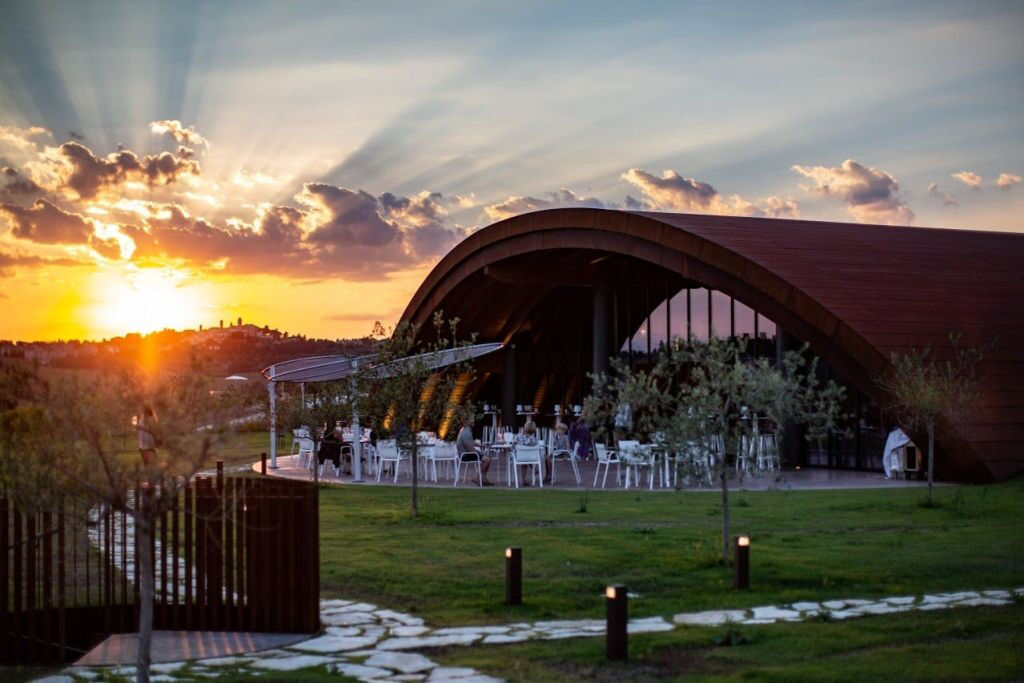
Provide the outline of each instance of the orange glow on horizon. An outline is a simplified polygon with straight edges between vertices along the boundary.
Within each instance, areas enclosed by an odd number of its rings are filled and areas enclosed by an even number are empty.
[[[107,270],[96,272],[92,278],[92,293],[95,302],[89,312],[89,318],[97,330],[105,335],[118,335],[135,332],[145,334],[165,329],[185,329],[194,327],[205,318],[203,303],[185,273],[172,269],[131,268],[122,270]]]

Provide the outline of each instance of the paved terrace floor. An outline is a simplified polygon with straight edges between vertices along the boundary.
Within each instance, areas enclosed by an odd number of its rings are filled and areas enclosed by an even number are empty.
[[[732,478],[730,488],[749,491],[778,489],[789,490],[925,487],[927,483],[922,481],[888,479],[880,472],[873,472],[811,468],[778,471],[764,476],[745,476],[741,479]],[[563,461],[556,464],[555,485],[545,483],[543,487],[564,490],[577,490],[601,487],[604,469],[594,486],[596,461],[584,461],[579,463],[581,483],[577,485],[570,466]],[[293,479],[312,480],[310,471],[298,466],[297,456],[285,456],[277,458],[278,468],[266,470],[269,475]],[[408,462],[404,462],[396,485],[391,475],[382,475],[379,483],[375,474],[363,473],[364,482],[356,485],[409,486]],[[431,481],[429,465],[419,471],[420,487],[452,487],[451,471],[439,472],[438,483]],[[503,459],[497,466],[492,463],[489,479],[497,486],[507,487],[506,467]],[[353,484],[353,477],[349,475],[335,476],[331,466],[320,481],[330,484]],[[607,480],[606,489],[623,489],[623,483],[616,483],[616,468],[613,464]],[[683,487],[687,490],[700,491],[718,491],[717,486],[693,484]],[[478,486],[475,466],[465,483],[460,479],[458,486]],[[656,476],[653,491],[668,491],[673,489],[660,487]],[[644,473],[641,488],[648,489],[647,477]],[[253,471],[260,472],[261,462],[252,464]],[[622,477],[624,482],[625,471],[623,467]]]

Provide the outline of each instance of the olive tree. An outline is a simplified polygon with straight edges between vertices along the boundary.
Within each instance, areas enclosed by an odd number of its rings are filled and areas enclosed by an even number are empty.
[[[943,416],[961,415],[973,411],[978,396],[979,382],[977,366],[984,354],[984,348],[960,347],[958,335],[949,335],[950,350],[942,360],[928,347],[891,354],[889,371],[875,380],[891,398],[890,408],[908,431],[924,429],[928,440],[927,460],[928,504],[933,502],[934,453],[936,425]]]
[[[5,493],[25,509],[44,509],[59,499],[80,501],[89,506],[123,513],[132,520],[138,548],[149,548],[156,519],[169,508],[187,482],[200,470],[209,466],[213,450],[226,438],[233,420],[248,407],[236,404],[234,393],[214,391],[197,367],[185,375],[149,379],[127,372],[112,377],[101,375],[92,380],[48,379],[38,371],[6,364],[0,366],[0,479]],[[149,552],[139,553],[139,606],[137,679],[149,681],[155,590],[153,560]],[[125,425],[145,413],[155,415],[144,425],[155,441],[156,458],[144,462],[136,449],[125,449],[121,437]]]
[[[586,401],[586,417],[599,427],[611,423],[624,406],[630,406],[632,437],[657,440],[668,452],[677,454],[677,466],[692,472],[706,469],[720,483],[722,502],[722,559],[728,561],[730,531],[729,458],[743,438],[754,438],[756,417],[766,418],[776,425],[807,424],[809,438],[816,438],[831,429],[838,419],[844,390],[832,382],[822,383],[816,373],[816,360],[808,360],[806,349],[784,353],[780,367],[763,358],[748,358],[740,340],[712,338],[706,341],[675,342],[647,371],[633,371],[620,361],[613,361],[613,374],[595,376],[594,392]]]
[[[374,333],[380,340],[376,360],[355,372],[362,397],[360,414],[365,415],[394,438],[399,449],[409,454],[411,475],[411,510],[413,518],[419,515],[418,479],[419,432],[432,430],[446,423],[457,430],[461,416],[473,407],[461,400],[461,393],[472,380],[475,372],[470,362],[457,362],[439,367],[436,357],[442,352],[468,346],[474,338],[460,339],[457,319],[446,320],[440,311],[432,317],[433,336],[424,335],[421,326],[402,322],[386,337],[378,322]]]

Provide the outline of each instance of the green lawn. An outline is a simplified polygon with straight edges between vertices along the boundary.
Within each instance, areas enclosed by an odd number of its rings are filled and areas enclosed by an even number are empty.
[[[682,611],[849,597],[867,598],[952,590],[1024,586],[1024,536],[1019,529],[1024,513],[1024,480],[986,487],[945,487],[937,490],[938,508],[922,508],[923,491],[911,489],[739,493],[733,497],[734,532],[751,534],[751,591],[731,590],[731,569],[718,563],[720,524],[718,497],[712,493],[595,491],[588,494],[552,490],[432,489],[422,491],[422,517],[410,519],[407,488],[324,486],[321,496],[321,580],[323,597],[359,599],[422,616],[432,625],[439,625],[603,616],[603,586],[621,582],[640,595],[629,604],[633,616],[670,615]],[[504,607],[504,547],[522,546],[524,561],[524,606]]]
[[[817,622],[712,629],[696,627],[680,628],[668,633],[630,637],[630,662],[609,662],[604,657],[604,638],[586,638],[517,644],[498,647],[453,647],[431,653],[432,659],[446,666],[468,666],[511,681],[635,681],[658,680],[728,681],[741,680],[778,681],[922,681],[1019,680],[1024,670],[1024,604],[1001,608],[965,608],[927,613],[921,612],[827,623]]]

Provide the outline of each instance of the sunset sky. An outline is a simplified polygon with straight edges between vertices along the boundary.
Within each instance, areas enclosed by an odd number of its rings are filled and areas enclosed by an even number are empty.
[[[127,332],[212,325],[235,317],[297,333],[334,338],[367,334],[376,319],[392,325],[429,268],[462,237],[500,218],[548,206],[602,206],[1024,232],[1024,3],[1014,2],[685,3],[681,2],[432,2],[212,2],[208,3],[4,2],[0,15],[0,340],[99,339]]]

